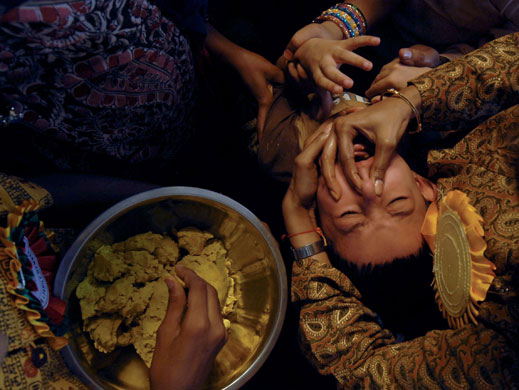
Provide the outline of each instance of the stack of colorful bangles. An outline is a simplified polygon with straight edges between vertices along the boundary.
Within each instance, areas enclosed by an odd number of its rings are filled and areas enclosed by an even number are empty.
[[[361,10],[355,5],[347,3],[339,3],[334,6],[326,10],[312,22],[317,23],[321,23],[328,21],[335,23],[342,31],[344,40],[345,39],[351,38],[367,34],[367,22]]]

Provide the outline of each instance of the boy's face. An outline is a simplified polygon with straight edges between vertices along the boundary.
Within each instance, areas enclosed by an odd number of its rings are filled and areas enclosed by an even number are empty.
[[[337,202],[331,197],[323,178],[320,178],[317,194],[317,205],[323,230],[335,249],[340,258],[348,260],[359,265],[368,264],[382,264],[399,257],[405,257],[418,252],[422,245],[421,227],[426,213],[426,201],[434,201],[436,197],[436,189],[433,183],[413,172],[399,155],[395,155],[386,171],[384,179],[384,190],[381,196],[377,197],[369,173],[373,158],[355,162],[363,183],[361,194],[355,191],[348,183],[339,164],[335,166],[336,176],[343,193]]]

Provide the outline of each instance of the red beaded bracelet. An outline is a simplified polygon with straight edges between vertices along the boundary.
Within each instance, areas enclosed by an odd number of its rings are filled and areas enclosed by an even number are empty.
[[[289,234],[283,234],[281,238],[282,238],[282,240],[288,239],[295,236],[308,233],[313,233],[313,232],[317,233],[321,237],[323,241],[325,246],[327,246],[327,242],[325,237],[322,231],[319,227],[316,227],[316,228],[309,230],[301,232]]]

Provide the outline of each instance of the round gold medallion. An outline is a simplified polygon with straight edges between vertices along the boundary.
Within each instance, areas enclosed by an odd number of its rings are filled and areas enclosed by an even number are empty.
[[[472,263],[470,251],[470,246],[461,220],[456,213],[447,210],[439,217],[437,229],[437,235],[434,254],[434,272],[439,295],[444,308],[450,317],[460,317],[465,313],[470,300],[470,294],[472,270]]]
[[[470,204],[468,196],[460,191],[452,190],[438,202],[433,202],[427,211],[422,228],[422,234],[434,254],[434,276],[432,285],[435,291],[435,298],[442,314],[447,320],[451,328],[459,328],[471,322],[477,325],[477,320],[479,303],[484,300],[494,277],[495,265],[485,257],[486,244],[482,224],[483,220],[474,207]]]

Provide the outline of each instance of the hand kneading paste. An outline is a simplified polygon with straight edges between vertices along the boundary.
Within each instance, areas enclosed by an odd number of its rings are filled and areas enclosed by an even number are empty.
[[[132,345],[149,368],[155,347],[156,333],[165,315],[168,303],[168,290],[164,280],[169,275],[175,276],[174,265],[180,264],[193,270],[214,287],[217,291],[225,324],[229,326],[229,316],[234,309],[236,301],[235,292],[235,282],[230,273],[230,261],[223,243],[210,233],[191,227],[177,231],[178,243],[169,236],[150,232],[134,236],[122,242],[100,247],[95,254],[85,278],[77,287],[76,293],[80,303],[84,331],[88,332],[97,350],[107,353],[112,351],[117,347]]]

